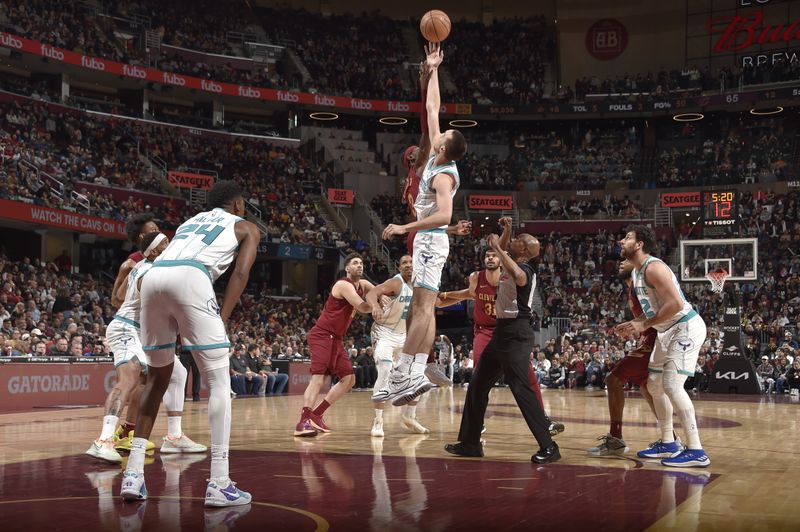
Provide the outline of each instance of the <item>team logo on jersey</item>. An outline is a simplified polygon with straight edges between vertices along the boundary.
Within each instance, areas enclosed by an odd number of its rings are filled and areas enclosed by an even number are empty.
[[[421,253],[421,257],[424,263],[427,264],[433,257],[433,255],[424,253]]]
[[[128,336],[124,336],[120,338],[119,341],[123,346],[127,346],[128,343],[132,341],[132,337]]]
[[[693,348],[694,347],[694,343],[693,341],[689,339],[690,340],[678,340],[677,343],[683,352],[685,352]]]
[[[207,301],[207,307],[209,311],[210,312],[214,314],[219,315],[220,313],[220,308],[216,300],[217,299],[211,299]]]

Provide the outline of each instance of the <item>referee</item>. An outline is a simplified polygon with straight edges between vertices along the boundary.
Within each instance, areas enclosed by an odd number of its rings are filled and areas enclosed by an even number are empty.
[[[541,449],[531,457],[532,462],[539,464],[554,462],[561,458],[558,446],[551,438],[542,404],[538,401],[529,381],[530,355],[534,342],[534,337],[531,322],[531,306],[535,289],[535,274],[528,262],[539,254],[539,241],[529,234],[521,234],[511,239],[511,220],[504,220],[502,237],[493,234],[488,237],[488,244],[500,258],[502,269],[496,302],[497,327],[475,370],[470,383],[461,422],[458,443],[445,445],[445,451],[460,456],[483,457],[483,450],[480,440],[490,390],[503,373],[524,418]],[[502,251],[508,243],[509,253]]]

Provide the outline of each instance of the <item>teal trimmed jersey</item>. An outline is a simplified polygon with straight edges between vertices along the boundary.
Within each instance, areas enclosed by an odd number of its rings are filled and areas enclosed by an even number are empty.
[[[415,201],[414,206],[418,220],[423,220],[438,211],[438,206],[436,200],[436,193],[433,187],[433,180],[435,176],[441,173],[445,173],[451,175],[454,180],[454,187],[450,196],[454,198],[459,187],[460,182],[458,170],[455,162],[451,162],[443,165],[433,166],[435,159],[435,155],[432,155],[425,167],[422,175],[420,179],[419,192]],[[448,225],[444,225],[439,229],[446,229]]]
[[[652,264],[656,262],[664,262],[650,255],[639,270],[635,269],[632,272],[633,290],[645,316],[651,318],[657,315],[662,305],[662,300],[655,288],[646,282],[646,269]],[[683,319],[693,311],[692,305],[688,303],[676,277],[670,269],[672,281],[675,285],[682,300],[683,304],[682,309],[669,320],[653,327],[659,332],[664,332]]]

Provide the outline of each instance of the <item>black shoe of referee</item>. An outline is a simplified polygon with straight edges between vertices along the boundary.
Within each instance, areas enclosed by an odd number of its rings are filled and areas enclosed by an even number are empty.
[[[538,464],[545,464],[555,462],[561,459],[559,448],[557,444],[554,442],[546,448],[540,450],[530,458],[532,462]]]
[[[470,445],[459,442],[454,444],[448,444],[444,446],[445,451],[451,454],[464,457],[483,457],[484,454],[482,445]]]

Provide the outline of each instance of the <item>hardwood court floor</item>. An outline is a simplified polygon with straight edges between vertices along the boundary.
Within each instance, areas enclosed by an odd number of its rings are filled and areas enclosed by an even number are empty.
[[[233,401],[231,476],[255,497],[251,507],[205,511],[201,505],[209,467],[207,455],[162,456],[157,451],[145,468],[150,498],[147,504],[124,504],[117,498],[121,476],[119,466],[111,466],[83,454],[100,428],[102,409],[43,410],[0,416],[0,530],[245,530],[451,530],[574,529],[584,525],[599,530],[797,530],[800,514],[796,494],[800,465],[794,461],[799,449],[796,399],[704,395],[695,400],[700,431],[713,465],[706,470],[668,470],[655,462],[637,460],[634,453],[659,437],[646,403],[637,396],[628,399],[623,431],[631,450],[624,458],[592,458],[584,451],[608,430],[605,392],[543,391],[548,414],[566,425],[566,431],[557,438],[564,460],[548,466],[535,466],[528,461],[536,446],[507,388],[494,389],[487,414],[485,459],[458,459],[444,453],[442,446],[456,438],[465,389],[454,388],[430,391],[418,407],[418,418],[432,430],[430,435],[410,435],[400,426],[400,409],[386,408],[384,441],[369,438],[373,413],[369,392],[351,392],[325,415],[334,432],[310,440],[291,437],[301,406],[302,397],[242,398]],[[187,402],[183,425],[185,432],[197,441],[209,443],[206,402]],[[158,442],[167,428],[163,410],[151,439]]]

